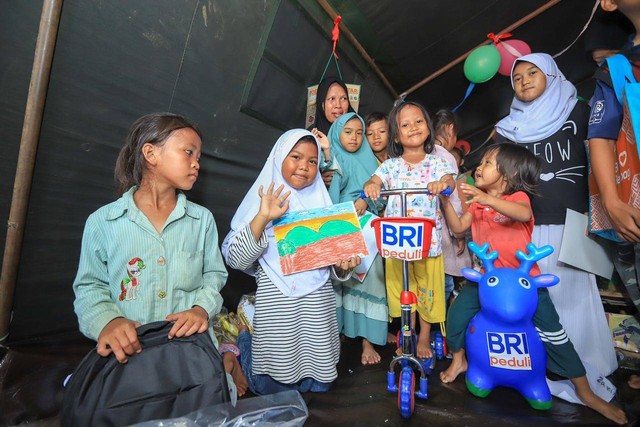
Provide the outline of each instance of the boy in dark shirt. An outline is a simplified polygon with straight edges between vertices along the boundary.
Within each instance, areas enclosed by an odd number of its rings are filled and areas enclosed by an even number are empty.
[[[618,236],[626,242],[614,248],[614,264],[636,307],[640,310],[640,290],[638,286],[640,279],[638,275],[640,271],[640,210],[630,206],[619,198],[616,190],[615,167],[616,159],[615,146],[621,126],[623,114],[622,106],[617,100],[606,65],[603,65],[596,74],[596,87],[592,101],[592,108],[588,131],[591,169],[601,193],[602,203]],[[636,81],[640,81],[640,2],[636,0],[601,0],[602,9],[609,12],[618,10],[630,20],[635,29],[635,33],[628,46],[620,52],[630,61]],[[628,385],[634,388],[640,388],[640,376],[632,375]]]

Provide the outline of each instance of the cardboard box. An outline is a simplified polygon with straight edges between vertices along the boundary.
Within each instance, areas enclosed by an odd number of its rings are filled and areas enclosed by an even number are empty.
[[[606,313],[607,319],[614,343],[615,347],[625,350],[638,353],[640,350],[640,325],[636,319],[631,315],[610,313]]]

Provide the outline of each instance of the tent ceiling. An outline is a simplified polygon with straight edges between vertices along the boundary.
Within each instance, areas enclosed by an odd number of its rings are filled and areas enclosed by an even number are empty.
[[[548,0],[517,1],[505,0],[482,1],[464,0],[394,1],[336,0],[330,2],[335,11],[341,15],[344,23],[363,46],[398,93],[402,93],[486,40],[487,33],[498,33],[547,4]],[[513,38],[526,41],[533,50],[555,54],[570,44],[578,35],[589,18],[595,2],[581,0],[563,0],[512,31]],[[508,77],[497,75],[488,82],[477,85],[470,97],[459,110],[463,137],[491,127],[495,121],[506,114],[512,94]],[[452,108],[462,100],[469,83],[464,75],[462,62],[410,94],[407,98],[423,103],[430,111],[441,107]],[[577,84],[588,80],[595,68],[584,52],[583,36],[576,44],[556,60],[567,77]],[[591,87],[580,88],[587,97]]]

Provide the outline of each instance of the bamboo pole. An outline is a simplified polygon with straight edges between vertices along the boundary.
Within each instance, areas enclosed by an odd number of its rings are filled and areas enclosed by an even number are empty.
[[[490,43],[492,41],[488,39],[457,58],[408,89],[399,96],[403,98],[439,76],[464,60],[477,48]],[[558,3],[563,0],[552,0],[504,29],[497,34],[507,33],[512,31],[534,18]]]
[[[377,66],[374,59],[370,57],[364,48],[359,42],[343,21],[339,23],[342,34],[351,42],[362,57],[380,79],[394,97],[397,98],[398,96],[397,92],[382,72]],[[317,2],[334,21],[338,14],[326,0],[317,0]]]
[[[24,234],[24,226],[26,218],[44,107],[57,35],[63,0],[44,0],[41,15],[27,102],[23,124],[11,205],[0,281],[0,343],[8,337],[15,288]]]

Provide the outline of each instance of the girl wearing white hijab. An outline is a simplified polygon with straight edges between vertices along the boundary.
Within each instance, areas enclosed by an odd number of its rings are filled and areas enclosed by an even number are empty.
[[[511,81],[515,94],[509,114],[496,125],[496,142],[512,141],[528,148],[541,160],[541,169],[539,189],[541,196],[532,198],[532,206],[535,219],[533,242],[538,247],[548,244],[556,249],[552,255],[538,262],[542,272],[556,274],[560,279],[559,285],[549,288],[549,292],[565,330],[585,366],[590,365],[603,375],[610,375],[618,366],[607,322],[597,288],[594,275],[582,270],[575,269],[558,261],[567,208],[583,213],[588,211],[588,181],[587,158],[584,143],[586,138],[589,109],[587,104],[578,100],[575,86],[566,79],[551,56],[542,52],[519,57],[512,68]]]
[[[321,392],[328,391],[337,374],[336,368],[340,347],[335,308],[336,304],[330,277],[347,280],[351,270],[361,262],[357,256],[338,262],[335,266],[287,275],[282,275],[272,222],[286,212],[330,206],[331,200],[318,172],[319,143],[311,133],[302,129],[294,129],[284,133],[277,141],[257,179],[241,203],[231,222],[231,230],[223,242],[222,251],[227,264],[255,277],[257,284],[253,337],[246,330],[238,337],[242,366],[251,390],[256,394],[267,394],[289,389]]]

